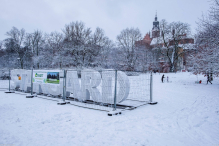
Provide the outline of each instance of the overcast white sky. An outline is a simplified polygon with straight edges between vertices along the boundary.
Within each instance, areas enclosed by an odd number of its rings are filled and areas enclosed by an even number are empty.
[[[115,40],[117,35],[124,29],[128,27],[139,27],[143,37],[152,27],[152,23],[154,19],[156,11],[157,9],[158,20],[165,19],[169,22],[178,21],[189,23],[194,34],[196,27],[196,23],[203,13],[206,14],[210,6],[209,0],[0,0],[0,41],[8,37],[4,34],[14,26],[19,29],[24,28],[29,33],[37,29],[47,33],[54,31],[58,31],[61,32],[65,25],[73,21],[83,21],[86,25],[86,27],[90,27],[94,31],[96,27],[104,28],[105,33],[110,39]]]

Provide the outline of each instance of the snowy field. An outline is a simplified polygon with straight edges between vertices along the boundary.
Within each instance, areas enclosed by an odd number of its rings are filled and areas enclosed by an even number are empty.
[[[200,84],[194,84],[197,80],[197,76],[186,73],[170,73],[164,75],[169,77],[170,82],[161,83],[161,78],[162,74],[154,74],[154,100],[159,102],[157,105],[149,105],[143,106],[131,111],[124,111],[121,115],[107,116],[107,112],[83,108],[71,105],[59,105],[54,101],[39,98],[27,99],[25,95],[15,94],[5,94],[3,90],[0,93],[0,146],[15,146],[20,145],[24,146],[28,145],[33,146],[55,145],[74,146],[137,146],[219,146],[219,78],[214,78],[213,84],[206,85],[206,77],[199,75],[198,80],[204,81]],[[4,81],[0,81],[0,88],[7,87],[8,82]]]

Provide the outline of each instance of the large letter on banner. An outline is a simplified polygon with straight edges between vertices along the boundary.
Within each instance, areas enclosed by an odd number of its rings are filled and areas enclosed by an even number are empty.
[[[67,72],[66,81],[66,91],[68,91],[72,93],[73,92],[74,97],[80,100],[82,100],[82,97],[81,90],[78,77],[77,72],[78,71],[69,71]]]
[[[99,101],[100,101],[101,96],[99,91],[96,87],[100,84],[101,80],[101,77],[99,72],[94,70],[90,70],[86,69],[88,70],[82,70],[82,77],[81,81],[82,93],[82,98],[85,100],[90,99],[90,96],[91,96],[93,100],[98,102]],[[89,97],[88,91],[90,94],[90,95]]]
[[[20,89],[23,91],[25,91],[25,88],[26,84],[25,86],[26,82],[26,77],[27,75],[26,74],[22,74],[21,77],[21,85]]]
[[[103,71],[102,76],[102,95],[103,101],[104,103],[108,103],[113,104],[114,102],[114,95],[113,93],[115,86],[115,71]],[[128,97],[130,88],[129,80],[125,73],[120,71],[118,71],[117,74],[117,90],[116,103],[119,103],[123,101]],[[112,84],[113,82],[114,84]]]
[[[26,72],[26,79],[24,87],[24,90],[27,91],[28,90],[28,86],[30,91],[31,83],[31,71],[28,70],[24,72]]]
[[[114,78],[114,82],[115,80],[115,71],[111,70],[113,71],[109,71],[105,70],[103,71],[102,72],[102,102],[104,103],[108,103],[113,104],[114,102],[114,96],[112,88],[113,90],[113,85],[112,83]]]
[[[117,88],[119,88],[119,91],[117,93],[117,103],[124,101],[128,97],[130,89],[130,85],[129,80],[127,76],[124,72],[120,71],[118,71],[117,74],[117,78],[119,85]]]
[[[21,90],[26,91],[27,91],[28,87],[31,87],[31,72],[29,71],[24,71],[22,75],[21,73]]]

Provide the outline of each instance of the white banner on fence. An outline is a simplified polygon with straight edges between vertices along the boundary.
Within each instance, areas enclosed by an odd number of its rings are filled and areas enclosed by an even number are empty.
[[[43,71],[33,71],[33,83],[46,83],[55,84],[59,84],[59,72],[55,72]]]
[[[46,83],[47,79],[47,72],[37,71],[33,71],[33,83]]]

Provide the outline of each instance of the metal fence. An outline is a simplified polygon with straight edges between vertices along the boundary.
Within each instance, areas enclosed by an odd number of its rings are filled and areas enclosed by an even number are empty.
[[[4,90],[9,88],[9,77],[10,79],[9,70],[7,69],[0,69],[0,90]]]
[[[32,95],[36,95],[41,98],[45,98],[53,100],[62,100],[64,103],[69,102],[70,104],[82,107],[101,110],[107,111],[111,111],[117,109],[126,110],[130,110],[149,103],[152,103],[152,73],[140,72],[134,72],[111,70],[95,70],[91,69],[77,70],[25,70],[18,69],[14,70],[8,71],[8,84],[4,83],[4,88],[8,88],[13,91],[30,93]],[[36,81],[39,74],[47,74],[47,78],[49,72],[53,75],[57,72],[59,77],[54,77],[50,82],[46,81],[40,83]]]

